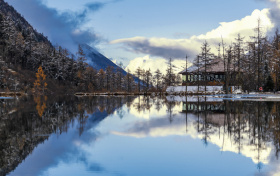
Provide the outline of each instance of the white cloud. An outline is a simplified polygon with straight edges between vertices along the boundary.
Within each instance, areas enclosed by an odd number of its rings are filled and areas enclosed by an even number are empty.
[[[128,136],[136,138],[156,137],[179,136],[189,136],[195,139],[204,139],[204,133],[200,132],[197,132],[197,117],[189,113],[188,118],[187,132],[186,129],[185,119],[184,115],[176,114],[179,116],[172,121],[171,125],[165,116],[165,118],[154,119],[147,122],[136,122],[132,128],[125,131],[112,131],[111,133],[116,135],[123,136]],[[257,147],[249,142],[252,140],[246,131],[245,132],[241,132],[240,137],[241,135],[240,143],[234,142],[232,136],[227,134],[227,129],[227,127],[223,128],[216,127],[212,126],[211,130],[208,131],[208,142],[209,142],[219,147],[220,151],[227,152],[239,153],[246,157],[250,158],[257,165],[260,161],[264,164],[270,164],[270,157],[273,151],[273,145],[270,143],[264,144],[263,148],[258,151]],[[219,115],[213,115],[212,118],[210,117],[211,120],[221,120],[224,118],[219,118]],[[226,135],[221,136],[221,134],[226,134]],[[239,148],[240,146],[243,146],[239,149]]]
[[[178,59],[184,59],[187,53],[193,59],[200,51],[201,43],[207,40],[213,49],[211,51],[217,54],[217,50],[216,48],[217,44],[221,42],[221,36],[227,44],[231,44],[237,36],[238,32],[243,36],[254,36],[254,29],[257,25],[257,21],[260,17],[263,32],[266,33],[272,29],[273,29],[274,25],[270,17],[271,14],[269,9],[264,9],[262,10],[254,10],[251,15],[235,21],[229,22],[221,22],[219,27],[211,31],[201,35],[197,36],[193,36],[187,39],[179,39],[157,38],[153,38],[137,37],[114,40],[109,43],[114,44],[121,44],[125,45],[126,49],[136,53],[149,54],[147,55],[155,56],[167,59],[171,57]]]
[[[158,68],[163,74],[165,74],[168,66],[167,63],[168,62],[166,59],[160,58],[151,58],[148,54],[147,56],[135,58],[136,59],[131,60],[125,70],[127,71],[129,69],[133,74],[137,69],[138,67],[145,70],[149,70],[150,69],[153,74]],[[177,73],[181,71],[185,68],[186,62],[186,61],[176,59],[178,60],[173,60],[172,63],[175,67],[173,67],[174,69],[174,73]]]
[[[239,33],[244,36],[253,36],[254,34],[254,29],[257,25],[257,21],[260,17],[263,32],[265,33],[274,27],[269,17],[269,9],[263,9],[262,11],[258,10],[254,10],[250,16],[247,16],[239,20],[234,21],[230,22],[221,22],[219,27],[209,32],[204,35],[195,36],[190,39],[193,39],[208,40],[216,40],[220,41],[222,35],[224,39],[225,39],[231,42],[232,41],[237,37],[238,33]]]

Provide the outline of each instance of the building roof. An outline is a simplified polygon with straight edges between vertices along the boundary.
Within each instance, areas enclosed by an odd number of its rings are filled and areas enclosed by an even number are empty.
[[[206,72],[211,73],[216,73],[223,72],[225,71],[224,66],[224,61],[222,59],[218,58],[217,58],[210,61],[210,65],[206,67]],[[193,73],[198,72],[198,67],[196,66],[192,66],[188,68],[187,67],[187,72],[189,73]],[[234,65],[232,64],[231,63],[229,67],[230,71],[233,71],[234,69]],[[202,65],[199,70],[201,72],[205,72],[204,67],[204,65]],[[180,72],[178,73],[181,74],[186,73],[186,69]],[[235,69],[237,70],[237,66]],[[242,73],[242,70],[241,71]]]

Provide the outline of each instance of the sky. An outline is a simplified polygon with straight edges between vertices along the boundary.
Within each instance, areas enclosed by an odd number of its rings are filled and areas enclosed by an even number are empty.
[[[160,68],[158,61],[166,60],[170,58],[183,61],[187,54],[191,61],[200,51],[201,43],[207,40],[215,54],[216,48],[222,36],[226,44],[231,44],[239,33],[243,36],[247,36],[254,35],[254,28],[257,24],[257,19],[260,18],[262,27],[264,34],[270,33],[278,26],[280,0],[234,0],[229,1],[221,0],[163,0],[78,0],[5,0],[19,12],[39,31],[48,36],[52,43],[61,45],[67,48],[75,54],[78,43],[85,43],[89,44],[107,57],[115,61],[120,62],[132,69],[137,66],[154,67]],[[149,58],[149,64],[147,64],[145,58]]]

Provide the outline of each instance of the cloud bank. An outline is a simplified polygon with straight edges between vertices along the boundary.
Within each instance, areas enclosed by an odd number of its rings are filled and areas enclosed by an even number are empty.
[[[168,67],[167,60],[162,58],[152,58],[148,55],[147,55],[143,57],[138,57],[130,61],[130,62],[125,69],[126,71],[130,70],[130,72],[134,73],[137,69],[138,67],[145,70],[149,70],[150,69],[153,74],[155,73],[158,68],[163,74],[165,74]],[[178,60],[173,60],[172,63],[174,65],[173,70],[176,74],[183,70],[185,68],[186,62],[185,60],[180,60],[176,59]]]
[[[104,7],[105,3],[94,3],[86,4],[84,8],[81,12],[65,12],[61,13],[55,9],[49,8],[39,0],[9,0],[8,3],[13,6],[16,10],[24,16],[31,25],[35,27],[38,31],[43,33],[44,35],[48,36],[49,40],[54,44],[58,44],[73,51],[77,50],[77,44],[80,43],[94,44],[98,43],[101,39],[93,30],[87,29],[82,29],[81,26],[87,21],[87,17],[89,13],[97,11]]]
[[[275,25],[275,27],[278,27],[280,24],[280,0],[260,0],[263,1],[270,3],[270,7],[271,7],[269,11],[269,17]]]
[[[269,9],[264,9],[262,10],[254,10],[251,15],[245,17],[240,20],[229,22],[221,22],[219,27],[205,34],[197,36],[193,36],[187,39],[177,39],[159,38],[155,38],[137,37],[120,39],[114,40],[109,43],[114,44],[121,44],[125,49],[135,53],[147,54],[148,55],[155,56],[167,59],[171,57],[177,59],[185,59],[186,54],[193,59],[200,51],[201,44],[206,40],[212,47],[212,52],[217,53],[216,47],[221,41],[222,36],[226,44],[231,44],[239,33],[243,36],[254,36],[254,29],[257,25],[257,21],[260,17],[262,28],[264,33],[271,30],[275,26],[270,18],[271,14]]]

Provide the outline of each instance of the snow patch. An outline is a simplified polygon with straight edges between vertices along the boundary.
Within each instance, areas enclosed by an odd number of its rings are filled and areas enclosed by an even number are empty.
[[[186,86],[169,86],[168,88],[167,86],[166,92],[171,93],[181,93],[186,92]],[[206,92],[209,93],[218,93],[223,91],[223,86],[206,86]],[[187,86],[187,92],[192,93],[197,93],[198,91],[198,86]],[[199,86],[199,91],[204,92],[205,92],[205,86]]]

